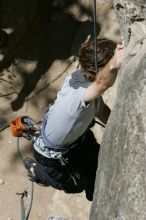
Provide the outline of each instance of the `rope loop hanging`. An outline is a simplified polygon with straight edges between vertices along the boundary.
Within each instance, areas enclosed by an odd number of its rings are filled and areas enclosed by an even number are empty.
[[[29,218],[30,212],[32,207],[33,197],[34,188],[34,184],[35,183],[31,182],[31,186],[30,197],[30,202],[27,210],[25,210],[24,203],[24,199],[23,201],[24,196],[27,196],[27,192],[25,190],[25,193],[20,193],[22,194],[16,193],[17,195],[21,195],[21,220],[28,220]],[[24,159],[20,151],[19,137],[17,137],[17,152],[23,164],[24,164]]]

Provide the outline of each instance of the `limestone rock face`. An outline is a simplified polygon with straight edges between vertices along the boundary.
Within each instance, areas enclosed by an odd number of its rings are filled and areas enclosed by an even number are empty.
[[[107,125],[102,141],[96,180],[94,198],[91,209],[90,220],[145,220],[146,218],[146,171],[146,164],[145,160],[146,156],[146,25],[144,7],[144,1],[132,1],[128,0],[122,6],[121,1],[114,1],[120,20],[120,24],[126,44],[126,53],[118,78],[119,85],[118,86],[116,102]],[[128,20],[126,24],[128,28],[129,32],[125,31],[127,30],[124,26],[125,22],[125,18],[122,14],[124,10],[130,13],[126,15]]]

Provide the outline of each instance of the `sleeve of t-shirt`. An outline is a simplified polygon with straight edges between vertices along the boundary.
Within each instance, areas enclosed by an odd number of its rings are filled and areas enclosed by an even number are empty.
[[[77,116],[75,115],[80,112],[83,109],[88,107],[89,106],[85,104],[84,97],[85,92],[86,88],[82,87],[77,88],[79,89],[74,89],[70,92],[69,96],[68,105],[68,113],[73,116]]]

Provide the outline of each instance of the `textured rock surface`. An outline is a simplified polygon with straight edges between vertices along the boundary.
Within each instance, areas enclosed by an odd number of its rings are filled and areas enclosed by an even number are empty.
[[[124,17],[121,12],[120,21],[122,27],[124,39],[126,40],[127,47],[125,57],[120,72],[119,72],[117,96],[116,101],[103,138],[100,154],[99,168],[97,173],[94,197],[94,202],[93,200],[90,216],[90,220],[146,220],[146,177],[146,165],[145,161],[146,155],[146,27],[143,8],[144,10],[144,1],[132,1],[115,1],[116,5],[124,2],[123,8],[118,8],[118,14],[120,10],[128,10],[128,6],[132,10],[133,5],[133,13],[136,13],[136,7],[138,12],[137,18],[139,15],[140,10],[144,20],[135,19],[134,21],[129,20],[128,27],[130,30],[130,36],[127,38],[128,33],[124,27],[125,23]],[[132,15],[127,13],[127,17]],[[132,4],[137,3],[136,6]]]

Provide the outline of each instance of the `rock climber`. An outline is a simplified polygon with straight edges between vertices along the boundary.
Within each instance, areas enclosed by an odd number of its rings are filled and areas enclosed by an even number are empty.
[[[110,40],[101,38],[97,39],[97,64],[98,70],[96,73],[95,62],[95,42],[91,38],[82,44],[79,51],[79,60],[80,68],[75,71],[70,75],[66,77],[63,85],[61,89],[57,94],[57,98],[53,104],[49,106],[47,111],[40,123],[39,129],[33,137],[33,152],[36,160],[28,158],[25,159],[25,166],[28,171],[31,180],[46,186],[51,186],[57,189],[62,190],[66,193],[79,193],[85,190],[86,198],[91,202],[93,198],[94,186],[98,161],[98,157],[100,146],[97,142],[90,128],[94,125],[94,118],[97,117],[101,122],[106,123],[110,114],[110,109],[104,102],[101,95],[110,87],[113,85],[116,79],[118,70],[120,68],[124,53],[124,44],[117,44]]]

